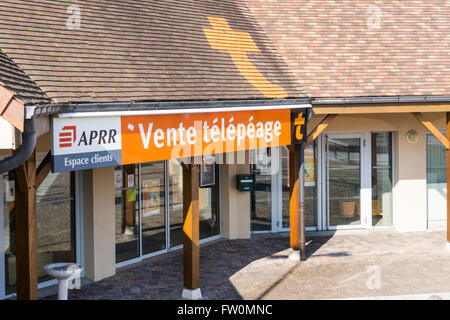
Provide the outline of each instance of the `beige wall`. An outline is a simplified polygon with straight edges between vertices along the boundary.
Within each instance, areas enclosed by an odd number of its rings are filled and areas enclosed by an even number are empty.
[[[241,174],[249,174],[250,170],[250,166],[247,164],[225,164],[221,166],[221,195],[221,223],[222,237],[230,239],[246,239],[250,237],[250,192],[240,192],[236,187],[236,175]]]
[[[427,205],[426,172],[426,131],[422,125],[410,114],[385,114],[383,115],[340,115],[331,123],[325,132],[343,132],[390,131],[394,132],[394,170],[393,203],[394,225],[399,231],[414,231],[425,230],[427,226]],[[429,113],[424,115],[427,119],[432,120],[435,125],[440,128],[444,128],[445,124],[445,115],[442,113]],[[406,133],[412,129],[416,130],[419,136],[418,142],[412,144],[406,140]],[[313,116],[309,125],[310,130],[324,117],[322,116]]]
[[[85,276],[95,282],[115,274],[115,209],[114,204],[115,200],[114,177],[114,167],[91,169],[83,172],[84,210],[85,264]]]

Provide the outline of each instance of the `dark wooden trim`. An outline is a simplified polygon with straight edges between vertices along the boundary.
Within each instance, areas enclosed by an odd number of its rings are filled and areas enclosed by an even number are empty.
[[[34,151],[31,157],[24,163],[15,170],[17,179],[17,185],[15,207],[15,225],[16,229],[15,233],[16,241],[16,291],[18,300],[38,300],[38,273],[37,250],[37,225],[36,202],[36,152]]]
[[[36,183],[37,189],[38,189],[47,176],[51,171],[51,151],[49,151],[44,158],[38,167],[36,171]]]
[[[183,252],[184,274],[184,288],[192,290],[200,287],[199,251],[199,164],[185,164],[182,166],[183,170]],[[194,163],[193,158],[191,163]]]

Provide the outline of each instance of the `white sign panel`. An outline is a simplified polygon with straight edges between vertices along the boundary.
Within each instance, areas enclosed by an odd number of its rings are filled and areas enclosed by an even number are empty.
[[[101,119],[91,118],[83,118],[79,119],[67,118],[57,118],[53,119],[53,146],[52,150],[53,162],[53,172],[60,172],[89,169],[99,167],[105,167],[119,165],[121,164],[121,124],[120,117],[106,117]]]

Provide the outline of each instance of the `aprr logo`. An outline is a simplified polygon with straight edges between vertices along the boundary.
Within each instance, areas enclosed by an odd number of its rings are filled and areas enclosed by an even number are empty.
[[[72,147],[72,145],[76,140],[76,126],[64,126],[59,134],[59,147],[62,148]]]

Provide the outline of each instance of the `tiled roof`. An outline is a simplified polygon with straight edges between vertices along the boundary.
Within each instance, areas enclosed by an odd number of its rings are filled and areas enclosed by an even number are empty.
[[[11,59],[0,50],[0,85],[11,92],[14,93],[15,97],[25,103],[48,103],[50,100],[42,90],[32,81],[28,75],[23,72]]]
[[[397,0],[364,1],[344,0],[245,0],[256,18],[307,92],[310,97],[406,96],[413,95],[450,95],[450,0],[417,0],[413,1]]]
[[[289,74],[288,68],[256,21],[243,0],[223,0],[219,1],[199,0],[143,0],[139,1],[123,0],[1,0],[0,5],[0,49],[20,67],[10,69],[23,76],[21,69],[31,78],[17,77],[7,85],[19,95],[41,95],[39,88],[56,103],[73,102],[160,101],[283,98],[300,98],[306,96],[293,76]],[[245,52],[229,52],[226,45],[227,40],[240,45]],[[75,5],[80,7],[80,28],[77,30],[77,12]],[[229,35],[235,31],[249,32],[250,39],[243,33]],[[214,29],[208,40],[205,29]],[[0,57],[0,68],[9,68]]]

